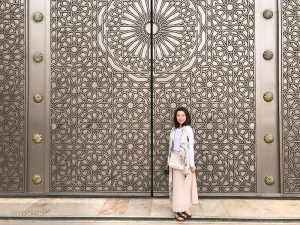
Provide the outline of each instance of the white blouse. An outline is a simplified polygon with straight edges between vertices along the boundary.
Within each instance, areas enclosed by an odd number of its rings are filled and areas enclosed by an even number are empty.
[[[193,131],[191,127],[188,127],[187,129],[188,135],[187,133],[188,139],[188,144],[190,160],[190,166],[193,167],[195,166],[194,161],[194,151],[193,147],[194,143],[194,136]],[[180,145],[182,132],[182,128],[177,128],[176,130],[175,128],[174,137],[173,135],[174,144],[173,149],[176,151],[180,151]]]

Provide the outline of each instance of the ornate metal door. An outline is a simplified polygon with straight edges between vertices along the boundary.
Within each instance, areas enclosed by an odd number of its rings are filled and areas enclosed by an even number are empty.
[[[156,169],[154,175],[155,191],[166,191],[168,187],[161,169],[165,162],[166,155],[164,150],[166,146],[161,144],[159,140],[166,140],[171,124],[172,112],[179,106],[186,106],[191,111],[195,136],[195,143],[198,185],[200,193],[256,193],[255,146],[255,131],[254,127],[255,121],[255,109],[254,40],[254,18],[255,5],[254,1],[169,1],[174,3],[174,9],[172,13],[178,15],[173,21],[168,19],[169,15],[159,12],[159,6],[157,10],[163,21],[169,21],[169,29],[164,35],[166,42],[155,46],[156,52],[155,65],[161,65],[161,61],[171,67],[162,66],[163,71],[155,70],[154,89],[154,121],[157,132],[155,136],[155,156],[161,160],[155,162]],[[169,57],[159,58],[160,46],[168,45],[168,37],[173,37],[172,32],[173,26],[175,30],[180,30],[180,41],[171,43],[175,46],[173,56],[171,51]],[[168,2],[163,0],[162,8]]]
[[[0,154],[1,194],[82,195],[168,195],[168,178],[163,173],[167,158],[168,138],[172,123],[173,112],[177,106],[185,106],[190,110],[195,131],[195,158],[199,195],[289,196],[299,192],[298,116],[299,78],[297,49],[298,19],[299,1],[247,0],[72,0],[65,1],[49,0],[5,0],[0,3],[0,47],[1,51],[0,66]]]

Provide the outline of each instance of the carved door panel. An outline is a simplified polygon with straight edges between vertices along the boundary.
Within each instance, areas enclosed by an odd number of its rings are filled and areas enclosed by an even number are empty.
[[[157,193],[168,191],[167,179],[162,175],[162,167],[165,163],[166,156],[165,151],[167,145],[164,137],[167,137],[172,124],[173,111],[180,106],[186,106],[192,114],[192,125],[195,130],[195,161],[198,169],[197,176],[199,193],[256,193],[255,126],[255,60],[254,56],[255,46],[255,1],[190,1],[162,1],[156,9],[158,25],[160,20],[168,22],[166,31],[161,38],[158,31],[156,39],[154,65],[154,103],[155,145],[154,149],[155,155],[155,168],[160,168],[154,171],[154,189]],[[162,12],[165,6],[174,4],[174,8],[169,14]],[[178,15],[169,20],[170,14]]]
[[[133,20],[138,20],[138,15],[143,15],[145,21],[138,21],[142,24],[149,22],[148,3],[138,10],[135,5],[136,1],[83,1],[69,2],[53,1],[51,3],[51,122],[51,133],[50,192],[92,192],[96,193],[133,192],[150,193],[151,189],[150,154],[151,150],[150,141],[150,95],[149,68],[150,64],[149,55],[149,33],[133,28],[128,32]]]

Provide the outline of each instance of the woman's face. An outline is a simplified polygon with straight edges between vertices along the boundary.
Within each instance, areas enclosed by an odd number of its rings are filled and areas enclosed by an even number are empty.
[[[178,111],[176,115],[176,118],[178,122],[180,125],[181,127],[182,125],[186,120],[186,116],[184,112],[182,111]]]

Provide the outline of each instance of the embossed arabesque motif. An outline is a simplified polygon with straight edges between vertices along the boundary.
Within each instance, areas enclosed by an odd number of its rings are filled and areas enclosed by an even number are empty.
[[[0,2],[0,192],[20,192],[24,191],[24,171],[25,133],[25,57],[25,31],[24,26],[25,20],[24,1],[5,0]]]
[[[163,170],[166,164],[169,134],[172,124],[173,113],[176,107],[185,106],[191,111],[192,119],[192,125],[195,130],[195,162],[198,168],[197,173],[198,189],[200,193],[217,193],[221,192],[236,193],[240,192],[247,193],[256,193],[255,142],[255,101],[254,46],[254,26],[255,16],[254,11],[255,7],[254,0],[246,1],[236,1],[217,0],[213,1],[193,1],[193,5],[197,5],[197,12],[205,11],[205,23],[201,28],[201,32],[193,31],[197,33],[205,32],[203,46],[195,55],[195,63],[186,70],[180,70],[174,73],[165,73],[164,76],[173,78],[164,81],[161,77],[156,76],[154,84],[154,123],[155,144],[154,152],[155,156],[154,165],[154,191],[163,192],[168,190],[168,177],[163,174]],[[186,6],[183,16],[193,10]],[[195,16],[191,22],[197,24]]]
[[[143,0],[129,1],[74,1],[68,2],[52,1],[51,44],[52,81],[51,114],[51,191],[147,192],[151,191],[150,152],[150,68],[149,35],[150,27],[149,2]],[[154,1],[154,85],[154,192],[167,192],[168,186],[167,178],[163,173],[167,158],[168,139],[172,121],[172,113],[177,106],[188,106],[192,112],[196,141],[195,145],[199,187],[199,192],[255,192],[256,183],[255,176],[255,123],[254,62],[254,0],[245,2],[235,1]]]
[[[300,144],[299,140],[300,132],[300,116],[300,69],[299,53],[300,45],[300,17],[299,13],[300,3],[298,0],[283,0],[282,4],[282,61],[282,124],[283,134],[282,138],[283,142],[283,171],[284,169],[283,189],[284,193],[300,193]]]
[[[99,16],[101,27],[101,31],[99,34],[99,43],[102,51],[107,52],[109,61],[113,66],[117,74],[127,72],[132,79],[150,77],[150,26],[150,9],[148,0],[137,0],[135,1],[112,1],[101,9]],[[165,78],[172,73],[183,70],[188,70],[195,62],[197,52],[203,47],[204,41],[204,33],[201,27],[205,24],[204,13],[200,5],[193,1],[189,1],[153,0],[155,6],[153,12],[153,21],[154,63],[153,67],[155,72],[155,76]]]

